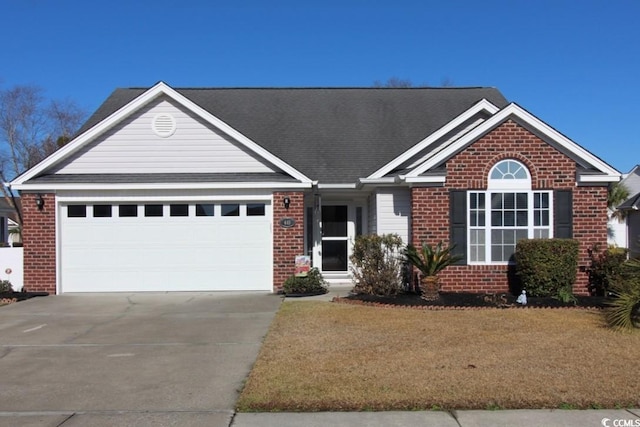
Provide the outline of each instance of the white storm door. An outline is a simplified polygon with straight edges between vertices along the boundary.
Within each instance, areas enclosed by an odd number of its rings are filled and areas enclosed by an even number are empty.
[[[321,251],[322,267],[322,272],[346,272],[348,269],[348,249],[349,245],[348,222],[348,205],[322,205],[322,222],[321,226],[322,238],[322,247]]]

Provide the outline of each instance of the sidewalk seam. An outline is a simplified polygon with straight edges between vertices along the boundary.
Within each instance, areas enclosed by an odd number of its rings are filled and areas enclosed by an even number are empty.
[[[75,413],[73,413],[71,414],[59,424],[55,427],[61,427],[65,424],[72,418],[75,416]]]
[[[455,421],[459,427],[463,427],[462,426],[459,421],[457,415],[457,411],[455,410],[451,410],[453,411],[447,411],[449,414]]]
[[[636,417],[640,417],[640,414],[637,414],[631,411],[631,409],[627,408],[625,408],[625,411],[631,415],[631,416]]]
[[[230,419],[229,426],[227,427],[232,427],[234,423],[236,415],[237,415],[237,411],[233,411],[233,412]]]

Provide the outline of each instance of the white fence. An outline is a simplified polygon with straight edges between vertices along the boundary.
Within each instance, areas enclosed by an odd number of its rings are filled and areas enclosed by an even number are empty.
[[[0,247],[0,280],[9,280],[12,284],[14,291],[21,290],[23,286],[23,247]]]

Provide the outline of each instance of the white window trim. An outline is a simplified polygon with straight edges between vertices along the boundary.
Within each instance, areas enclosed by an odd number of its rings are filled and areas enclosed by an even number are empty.
[[[495,229],[520,230],[527,230],[527,239],[534,239],[536,230],[548,230],[548,238],[553,238],[553,190],[533,190],[530,171],[523,163],[516,159],[508,158],[499,161],[489,170],[487,191],[467,191],[467,207],[466,211],[467,219],[467,257],[469,265],[510,265],[511,261],[492,261],[492,250],[491,231]],[[491,195],[504,193],[527,193],[527,226],[513,226],[491,227]],[[548,194],[549,200],[549,226],[534,226],[534,219],[535,211],[534,194]],[[484,226],[471,226],[470,216],[471,208],[471,194],[485,194]],[[494,170],[507,162],[517,163],[526,174],[526,178],[520,179],[491,179]],[[485,237],[484,244],[484,261],[471,261],[471,230],[484,230]]]

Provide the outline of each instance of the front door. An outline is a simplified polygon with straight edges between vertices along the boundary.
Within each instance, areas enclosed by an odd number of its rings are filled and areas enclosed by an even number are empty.
[[[323,272],[346,272],[348,263],[348,244],[349,240],[348,233],[348,205],[322,205],[322,223],[321,227],[322,243],[322,251],[321,255]]]

